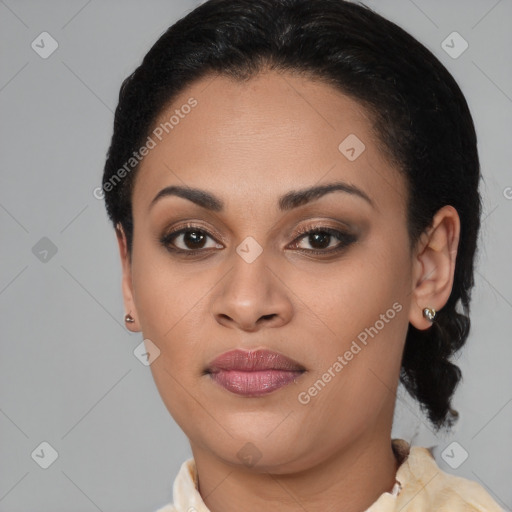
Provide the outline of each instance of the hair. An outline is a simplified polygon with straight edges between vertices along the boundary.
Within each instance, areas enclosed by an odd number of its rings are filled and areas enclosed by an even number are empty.
[[[138,165],[113,187],[115,174],[147,139],[157,118],[187,86],[204,77],[222,75],[242,82],[268,69],[294,73],[335,86],[337,90],[363,105],[370,116],[380,149],[404,177],[407,188],[407,226],[411,250],[431,223],[435,214],[443,205],[452,205],[458,212],[461,228],[451,295],[429,329],[419,330],[409,323],[400,371],[400,380],[410,395],[416,399],[436,430],[452,427],[459,414],[451,408],[451,399],[462,376],[460,369],[449,360],[465,343],[470,329],[469,306],[474,279],[474,261],[481,214],[481,199],[478,191],[480,170],[475,129],[467,103],[456,81],[439,60],[424,46],[400,27],[365,6],[342,0],[208,0],[169,27],[155,43],[132,74],[123,81],[115,114],[113,134],[104,169],[103,184],[107,213],[115,228],[120,224],[126,236],[129,257],[132,252],[133,226],[131,198]],[[462,312],[455,310],[460,300]]]

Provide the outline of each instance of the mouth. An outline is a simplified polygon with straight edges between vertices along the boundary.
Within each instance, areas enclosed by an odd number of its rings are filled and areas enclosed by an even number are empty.
[[[250,351],[240,350],[235,350],[222,354],[211,362],[207,368],[205,373],[209,375],[212,380],[230,392],[242,396],[253,397],[266,395],[291,383],[306,372],[306,368],[290,358],[276,352],[265,350]]]

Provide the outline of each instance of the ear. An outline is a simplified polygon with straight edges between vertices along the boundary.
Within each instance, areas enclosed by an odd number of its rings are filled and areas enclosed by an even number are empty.
[[[140,332],[140,326],[137,312],[133,298],[133,292],[131,272],[131,264],[128,253],[126,237],[122,226],[119,222],[115,228],[118,243],[122,267],[122,289],[124,306],[126,313],[128,313],[136,320],[132,323],[125,322],[126,328],[132,332]]]
[[[419,330],[427,329],[433,324],[423,316],[423,309],[427,307],[439,310],[445,305],[448,300],[452,290],[460,232],[460,219],[454,206],[446,205],[436,213],[429,228],[423,233],[414,251],[413,272],[413,284],[409,321]]]

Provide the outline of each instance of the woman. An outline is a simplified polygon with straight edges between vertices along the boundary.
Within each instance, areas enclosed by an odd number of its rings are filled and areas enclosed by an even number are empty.
[[[174,502],[158,511],[258,511],[267,506],[281,511],[316,510],[370,511],[502,510],[478,483],[442,472],[428,450],[390,437],[398,380],[420,403],[435,429],[450,428],[457,417],[450,400],[462,374],[449,358],[465,344],[469,330],[469,304],[477,237],[480,223],[479,165],[473,121],[462,92],[450,74],[428,50],[399,27],[365,7],[340,0],[208,0],[169,28],[148,52],[139,68],[122,83],[103,181],[107,211],[116,230],[123,270],[123,295],[128,329],[143,333],[148,362],[164,404],[190,440],[193,458],[184,462],[174,484]]]

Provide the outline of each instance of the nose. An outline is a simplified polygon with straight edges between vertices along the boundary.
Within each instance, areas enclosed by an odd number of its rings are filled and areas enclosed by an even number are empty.
[[[233,267],[216,291],[213,302],[213,313],[217,322],[225,327],[236,328],[249,332],[254,332],[265,327],[280,327],[289,322],[293,314],[293,305],[289,295],[289,289],[276,269],[269,266],[263,252],[256,260],[249,263],[235,253],[233,259]]]

